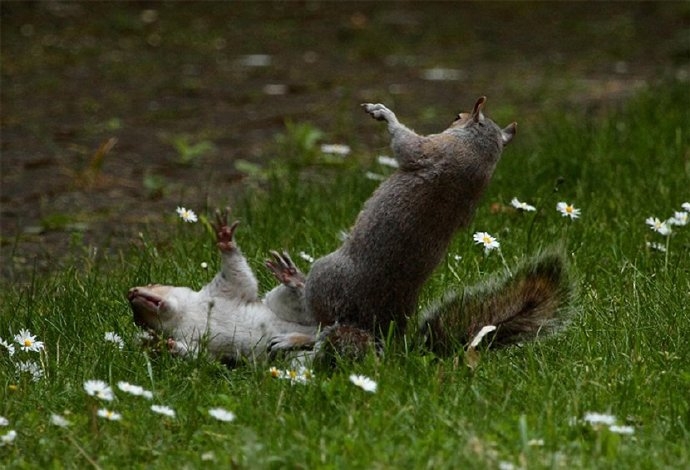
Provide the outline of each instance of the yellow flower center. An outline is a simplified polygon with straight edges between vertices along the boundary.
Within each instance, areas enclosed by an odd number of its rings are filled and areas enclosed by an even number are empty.
[[[483,238],[483,242],[486,246],[487,245],[491,244],[491,238],[487,236],[484,236]]]
[[[31,347],[33,343],[33,342],[30,338],[26,338],[25,340],[24,338],[24,346],[27,347]]]

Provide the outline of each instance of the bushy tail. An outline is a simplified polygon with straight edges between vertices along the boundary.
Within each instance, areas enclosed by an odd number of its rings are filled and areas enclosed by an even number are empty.
[[[489,339],[492,346],[502,346],[551,334],[565,326],[571,316],[574,288],[565,254],[555,249],[541,253],[522,262],[511,275],[491,279],[476,286],[446,294],[440,301],[423,312],[419,332],[425,345],[438,354],[452,354],[467,344],[484,326],[493,325],[497,327],[493,338]]]

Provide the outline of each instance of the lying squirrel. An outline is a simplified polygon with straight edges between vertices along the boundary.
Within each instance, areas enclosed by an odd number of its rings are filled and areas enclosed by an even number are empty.
[[[314,348],[318,356],[335,354],[358,357],[371,348],[393,328],[397,335],[403,335],[409,319],[416,313],[420,289],[444,256],[455,231],[468,225],[477,203],[491,177],[502,150],[515,135],[516,124],[501,129],[483,115],[484,97],[478,99],[471,114],[461,113],[448,130],[438,134],[421,137],[398,122],[394,113],[381,104],[362,105],[375,119],[387,121],[399,170],[384,182],[365,204],[348,238],[338,250],[316,261],[305,281],[287,256],[272,252],[274,260],[266,264],[283,284],[269,293],[263,303],[258,300],[256,280],[232,240],[237,221],[228,228],[219,216],[216,229],[224,267],[212,282],[198,293],[186,288],[159,286],[131,289],[130,298],[136,323],[188,339],[197,344],[204,335],[209,338],[209,348],[215,356],[260,355],[269,350]],[[504,345],[552,332],[564,324],[572,290],[564,255],[552,250],[522,263],[511,276],[484,282],[480,286],[446,294],[439,302],[422,313],[416,339],[438,353],[449,354],[461,347],[485,325],[497,326],[491,344]]]
[[[284,333],[314,335],[318,325],[306,315],[303,308],[303,296],[304,276],[296,267],[288,255],[271,252],[273,259],[265,263],[282,284],[268,292],[263,300],[259,299],[257,281],[233,237],[239,221],[228,226],[229,208],[222,213],[217,211],[214,227],[217,238],[217,246],[222,256],[221,270],[210,283],[197,292],[187,287],[152,285],[129,289],[128,297],[136,324],[156,335],[166,335],[168,347],[172,353],[181,356],[197,353],[204,343],[210,355],[226,362],[232,363],[243,358],[257,358],[266,355],[268,341],[275,336]]]
[[[324,328],[319,335],[308,339],[303,335],[280,335],[271,342],[272,349],[316,346],[317,350],[330,350],[339,354],[359,356],[393,331],[397,337],[404,333],[409,319],[416,314],[420,290],[444,256],[457,229],[468,226],[480,197],[488,184],[503,149],[515,135],[516,123],[502,129],[481,113],[486,99],[481,96],[470,113],[461,113],[448,129],[439,134],[420,136],[400,123],[393,112],[381,104],[363,104],[363,109],[374,118],[386,122],[392,139],[391,146],[400,168],[381,185],[364,205],[348,237],[339,249],[313,263],[305,284],[305,309]],[[506,344],[552,330],[563,323],[564,307],[568,305],[571,289],[563,256],[552,251],[523,264],[512,278],[491,282],[491,288],[474,288],[462,293],[452,293],[423,313],[418,337],[436,352],[446,352],[470,339],[485,325],[496,325],[495,344]]]

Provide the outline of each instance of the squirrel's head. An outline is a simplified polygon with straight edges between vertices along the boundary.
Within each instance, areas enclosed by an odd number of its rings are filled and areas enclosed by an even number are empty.
[[[140,327],[153,330],[160,333],[174,330],[187,310],[188,304],[197,293],[186,287],[177,287],[152,284],[144,287],[136,287],[129,290],[128,297],[133,313],[134,322]]]
[[[486,97],[483,96],[478,98],[471,113],[460,113],[451,125],[449,129],[461,129],[470,131],[477,134],[484,134],[487,132],[493,132],[500,140],[503,147],[510,143],[516,132],[517,127],[517,123],[514,122],[502,129],[498,126],[490,119],[486,118],[483,113],[483,108],[486,102]]]

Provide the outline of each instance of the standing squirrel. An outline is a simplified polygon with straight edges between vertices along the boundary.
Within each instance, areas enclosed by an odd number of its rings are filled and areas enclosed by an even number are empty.
[[[196,353],[205,344],[210,355],[230,363],[245,358],[251,359],[265,355],[269,340],[279,334],[289,333],[298,339],[302,335],[313,337],[317,330],[317,324],[306,315],[303,308],[303,295],[304,277],[286,253],[271,252],[273,259],[265,263],[281,284],[266,294],[263,301],[258,297],[258,282],[233,238],[239,221],[228,225],[229,208],[222,213],[217,211],[215,228],[218,246],[222,256],[221,270],[212,280],[198,292],[186,287],[152,285],[130,288],[128,295],[135,323],[141,327],[152,332],[154,336],[165,335],[168,347],[173,354],[183,356]]]
[[[340,248],[316,261],[308,274],[305,285],[305,309],[322,327],[320,334],[305,342],[305,335],[280,335],[272,340],[270,348],[275,349],[315,345],[317,350],[330,350],[343,355],[358,356],[392,332],[397,336],[404,334],[409,319],[416,314],[420,290],[444,256],[456,231],[469,225],[477,204],[489,182],[503,149],[516,134],[516,122],[502,129],[482,113],[486,98],[480,96],[471,113],[461,113],[448,129],[438,134],[421,136],[400,123],[393,112],[381,104],[362,104],[363,109],[374,118],[387,123],[394,155],[400,169],[384,181],[364,205],[348,237]],[[464,294],[449,294],[437,305],[423,313],[418,337],[436,352],[446,352],[454,345],[462,344],[486,325],[498,326],[494,339],[504,344],[534,336],[540,331],[552,330],[563,321],[559,317],[570,296],[570,289],[564,257],[554,252],[524,263],[512,278],[492,282],[490,287],[470,289]]]

